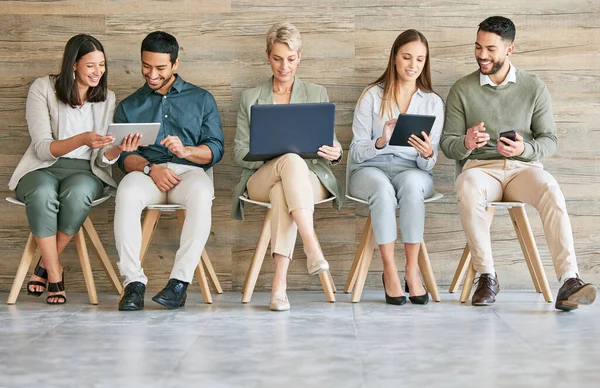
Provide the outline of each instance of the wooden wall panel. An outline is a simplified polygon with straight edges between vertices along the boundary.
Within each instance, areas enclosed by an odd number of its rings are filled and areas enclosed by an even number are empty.
[[[557,155],[544,161],[546,168],[558,178],[567,199],[582,276],[593,281],[599,282],[600,246],[600,161],[597,150],[600,139],[600,48],[600,4],[596,1],[551,0],[547,2],[424,0],[337,0],[325,2],[316,0],[221,0],[131,1],[109,0],[86,2],[71,0],[19,1],[0,1],[0,157],[0,195],[9,196],[7,184],[17,162],[29,144],[24,108],[28,87],[35,78],[57,72],[65,43],[74,33],[91,33],[104,43],[109,63],[109,84],[119,101],[143,85],[139,59],[140,42],[148,32],[159,29],[175,34],[181,44],[181,74],[184,79],[208,89],[215,96],[220,109],[226,145],[225,157],[214,169],[216,196],[213,206],[213,225],[207,249],[225,289],[240,289],[262,225],[265,209],[248,205],[246,221],[230,221],[231,191],[239,179],[240,169],[233,164],[232,153],[237,108],[242,91],[260,83],[271,75],[264,54],[264,36],[271,23],[286,19],[296,24],[302,32],[304,47],[299,77],[326,86],[330,100],[336,103],[336,133],[346,152],[351,140],[352,111],[364,87],[382,73],[394,38],[407,27],[423,31],[430,41],[432,74],[435,88],[445,98],[454,81],[476,69],[472,48],[478,23],[489,15],[499,14],[511,17],[517,26],[516,53],[510,58],[517,67],[541,77],[551,90],[560,143]],[[442,156],[434,170],[436,189],[445,195],[442,200],[426,205],[426,242],[440,287],[448,286],[465,242],[453,193],[454,163]],[[346,202],[339,213],[326,204],[318,207],[315,214],[316,230],[339,286],[345,281],[365,220],[366,207]],[[508,215],[500,210],[492,226],[493,249],[503,288],[532,288]],[[0,291],[9,290],[29,229],[23,208],[0,201]],[[158,290],[167,280],[178,244],[179,228],[173,215],[165,215],[161,220],[144,268],[150,279],[149,289]],[[114,264],[117,260],[113,234],[114,204],[113,200],[92,210],[91,216]],[[296,247],[288,281],[291,289],[320,289],[318,279],[306,275],[305,260],[300,241]],[[557,284],[538,214],[531,207],[528,212],[544,265],[553,287]],[[74,246],[68,248],[63,256],[68,290],[85,290]],[[381,260],[376,252],[366,286],[380,288]],[[274,267],[267,257],[257,288],[268,288]],[[96,261],[92,262],[99,290],[110,290],[109,284]],[[334,174],[345,185],[346,160],[334,168]],[[399,269],[404,267],[404,253],[397,247]]]

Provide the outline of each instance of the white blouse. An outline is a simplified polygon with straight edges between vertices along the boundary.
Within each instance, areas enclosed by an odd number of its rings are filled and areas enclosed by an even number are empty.
[[[444,121],[444,105],[442,100],[437,94],[425,92],[419,89],[413,95],[406,113],[411,114],[434,115],[436,118],[429,136],[432,142],[433,154],[432,158],[426,159],[413,147],[403,146],[393,146],[389,145],[380,150],[375,147],[376,140],[381,136],[384,125],[391,118],[385,118],[380,115],[383,93],[383,89],[379,86],[373,86],[365,92],[355,109],[352,129],[353,133],[353,139],[350,148],[350,157],[354,163],[361,163],[371,159],[377,155],[384,154],[392,154],[408,160],[416,160],[417,165],[420,169],[428,171],[432,170],[436,162],[439,150],[439,143]],[[397,106],[393,106],[393,117],[398,117],[400,112]]]
[[[94,122],[93,117],[92,107],[91,103],[86,102],[82,107],[73,107],[69,106],[67,109],[65,131],[60,131],[58,140],[63,140],[88,131],[93,131]],[[64,158],[78,159],[91,160],[92,149],[84,145],[62,156]]]

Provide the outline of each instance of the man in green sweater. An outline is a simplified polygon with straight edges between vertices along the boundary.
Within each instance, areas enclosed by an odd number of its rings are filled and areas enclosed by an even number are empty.
[[[596,296],[596,287],[585,283],[579,277],[571,226],[562,192],[555,178],[543,169],[539,159],[555,154],[557,139],[549,91],[541,80],[514,67],[508,59],[514,49],[515,26],[511,20],[495,15],[479,24],[475,46],[475,57],[479,66],[478,70],[458,80],[451,89],[447,98],[445,121],[440,147],[447,157],[456,160],[462,169],[455,186],[461,221],[471,253],[474,268],[480,275],[472,301],[472,305],[489,305],[495,302],[495,297],[500,289],[493,262],[486,203],[494,201],[522,202],[534,206],[540,213],[553,262],[561,286],[556,299],[556,308],[567,311],[575,309],[581,304],[592,304]],[[515,131],[501,136],[505,131]]]

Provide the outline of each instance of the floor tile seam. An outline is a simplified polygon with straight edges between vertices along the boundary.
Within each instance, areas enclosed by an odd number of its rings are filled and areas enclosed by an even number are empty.
[[[356,303],[351,302],[352,314],[352,325],[354,333],[354,338],[356,345],[359,350],[360,357],[359,362],[360,362],[361,380],[361,387],[366,388],[368,387],[367,381],[367,377],[365,371],[366,365],[364,360],[364,356],[365,352],[358,337],[358,332],[356,320],[356,313],[355,309]]]
[[[33,336],[29,336],[27,341],[21,345],[17,345],[15,348],[11,349],[11,353],[26,348],[41,338],[43,338],[50,332],[54,331],[58,327],[70,321],[70,319],[77,314],[79,314],[86,308],[82,306],[75,311],[71,313],[72,312],[67,312],[63,313],[64,318],[61,317],[61,321],[51,326],[44,326],[42,331]]]
[[[170,382],[180,368],[183,361],[188,354],[190,350],[194,346],[196,341],[199,340],[206,330],[209,323],[214,320],[214,316],[220,309],[218,306],[215,311],[211,314],[211,318],[203,322],[201,326],[201,330],[194,336],[193,340],[189,340],[189,346],[185,350],[181,352],[181,355],[177,361],[173,368],[165,378],[162,386],[168,387]]]
[[[512,332],[535,354],[539,354],[539,351],[531,345],[531,343],[517,331],[503,318],[500,316],[496,310],[492,309],[493,314],[496,315],[501,322]]]

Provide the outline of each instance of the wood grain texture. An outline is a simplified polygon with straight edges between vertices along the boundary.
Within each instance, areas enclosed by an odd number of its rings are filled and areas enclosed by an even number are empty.
[[[417,28],[429,38],[434,87],[444,99],[455,80],[475,70],[473,47],[477,24],[488,15],[500,14],[511,18],[517,26],[516,50],[511,59],[516,66],[539,76],[547,85],[552,95],[559,139],[558,153],[543,163],[562,185],[571,219],[581,274],[588,281],[600,282],[600,157],[597,150],[600,138],[600,5],[597,1],[552,0],[541,2],[474,0],[470,1],[446,0],[335,0],[326,2],[315,0],[183,0],[169,1],[147,0],[129,1],[107,0],[88,2],[70,0],[0,1],[0,145],[0,195],[9,196],[7,182],[30,141],[24,116],[28,88],[35,78],[57,72],[65,42],[74,34],[84,32],[96,36],[105,46],[109,69],[109,85],[119,101],[144,84],[140,72],[139,51],[142,38],[157,28],[175,34],[181,46],[180,74],[186,80],[209,90],[216,98],[222,118],[226,152],[222,161],[214,169],[216,199],[213,204],[213,224],[207,250],[224,290],[240,289],[262,226],[265,209],[249,205],[245,222],[230,220],[231,190],[239,179],[240,169],[233,164],[232,153],[238,104],[242,91],[260,83],[271,74],[265,58],[265,34],[272,22],[291,20],[303,32],[303,56],[298,73],[304,80],[326,86],[330,100],[336,103],[336,133],[346,152],[352,137],[351,127],[355,104],[365,86],[383,72],[394,37],[407,28]],[[442,156],[434,170],[436,190],[444,194],[444,199],[427,205],[425,240],[440,289],[448,287],[465,244],[454,192],[454,164]],[[326,204],[315,210],[315,228],[337,285],[345,283],[367,213],[366,207],[347,201],[339,213]],[[499,210],[492,225],[493,251],[503,288],[533,289],[508,213]],[[23,208],[0,201],[0,291],[8,291],[28,235],[28,225]],[[146,257],[145,268],[151,291],[160,289],[167,280],[179,242],[179,230],[175,216],[164,213]],[[118,262],[113,237],[114,201],[110,201],[93,209],[90,216],[114,265]],[[318,278],[307,275],[302,245],[298,240],[288,279],[289,288],[321,290]],[[526,208],[551,287],[556,290],[557,284],[540,220],[534,208]],[[63,254],[67,290],[86,290],[74,243]],[[111,291],[109,282],[90,248],[92,267],[98,290]],[[365,286],[380,288],[381,259],[376,251]],[[256,289],[269,289],[273,269],[273,262],[267,256]],[[345,160],[332,171],[345,184]],[[404,268],[404,255],[399,243],[396,252],[400,269]]]

